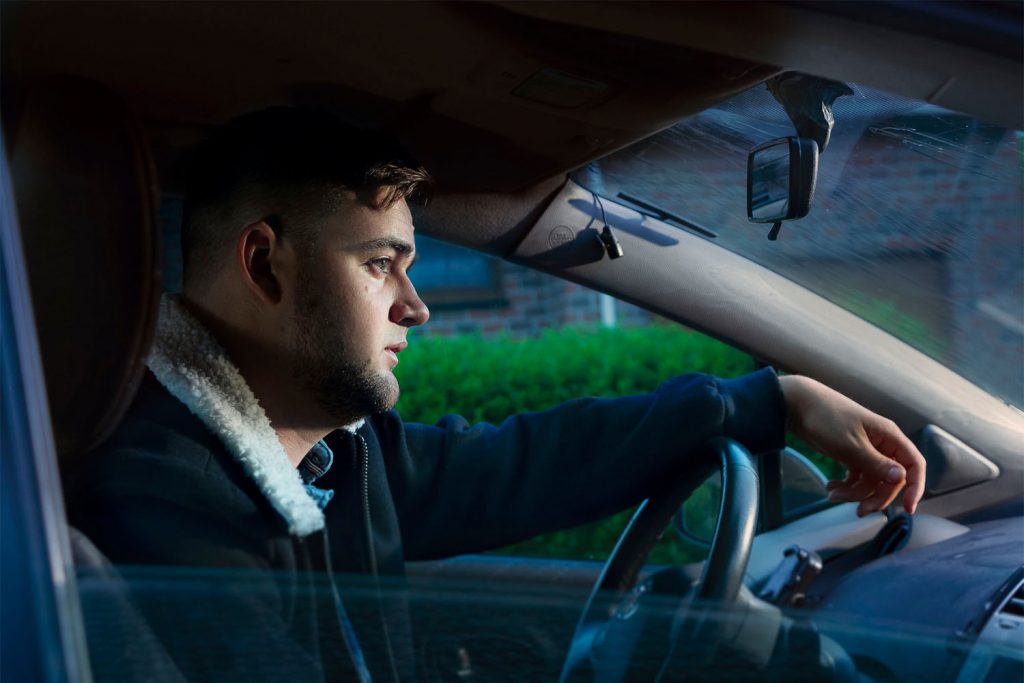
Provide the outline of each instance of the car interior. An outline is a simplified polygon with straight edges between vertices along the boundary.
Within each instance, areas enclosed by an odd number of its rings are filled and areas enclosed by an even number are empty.
[[[1020,3],[977,3],[517,3],[7,2],[2,5],[3,243],[3,573],[5,670],[29,680],[183,680],[132,604],[132,586],[64,516],[60,478],[114,431],[144,375],[168,254],[162,243],[161,203],[182,194],[189,153],[214,127],[241,113],[279,104],[325,107],[350,123],[383,129],[399,137],[434,174],[439,190],[427,206],[413,208],[418,232],[602,291],[740,348],[762,364],[814,377],[898,423],[924,453],[930,464],[925,498],[913,519],[894,510],[858,518],[852,504],[820,506],[797,517],[763,512],[779,504],[778,484],[797,462],[781,453],[761,459],[761,485],[729,475],[722,511],[762,515],[759,528],[716,540],[709,559],[733,585],[717,596],[751,614],[749,630],[719,626],[707,637],[773,644],[781,623],[814,621],[821,636],[815,654],[837,680],[1017,680],[1024,668],[1024,414],[888,332],[777,273],[625,203],[602,202],[572,172],[788,71],[862,83],[1020,131],[1024,126]],[[587,630],[651,591],[660,614],[673,612],[703,566],[652,567],[645,558],[686,497],[669,487],[643,507],[607,563],[473,556],[410,564],[410,586],[434,606],[420,658],[433,680],[578,680],[649,680],[620,662],[642,658],[637,625],[619,638],[618,663],[601,664]],[[809,551],[819,563],[796,605],[790,582],[812,561],[793,547]],[[614,228],[625,258],[612,259],[598,236],[599,221]],[[684,669],[691,651],[658,656]],[[477,624],[499,604],[508,616]]]

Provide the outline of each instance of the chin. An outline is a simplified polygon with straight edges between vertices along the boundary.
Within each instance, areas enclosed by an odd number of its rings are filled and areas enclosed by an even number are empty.
[[[382,406],[383,411],[389,410],[395,407],[400,397],[400,388],[397,380],[394,376],[391,371],[384,371],[381,376],[382,382],[382,388],[380,405]]]

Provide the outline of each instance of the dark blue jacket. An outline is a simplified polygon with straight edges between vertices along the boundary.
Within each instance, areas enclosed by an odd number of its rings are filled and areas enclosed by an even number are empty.
[[[411,630],[401,596],[375,597],[369,610],[347,596],[340,616],[333,573],[401,576],[404,562],[487,550],[597,519],[636,504],[663,478],[694,470],[686,455],[709,436],[726,435],[742,441],[755,453],[783,447],[785,406],[776,376],[769,369],[733,381],[693,374],[668,380],[653,394],[612,399],[582,398],[543,412],[516,415],[498,426],[470,424],[452,415],[433,426],[403,423],[395,410],[369,418],[355,434],[339,430],[325,439],[335,455],[333,468],[316,484],[337,493],[326,509],[326,530],[300,539],[289,534],[286,524],[220,442],[188,409],[148,375],[131,410],[115,434],[70,476],[68,517],[127,575],[140,608],[182,671],[194,680],[356,680],[351,643],[345,639],[347,622],[353,623],[376,680],[413,677]]]

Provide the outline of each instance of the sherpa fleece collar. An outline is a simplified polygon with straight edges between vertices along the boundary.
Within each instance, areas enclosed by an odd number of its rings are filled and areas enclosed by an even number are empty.
[[[325,527],[323,513],[307,492],[296,467],[292,465],[265,412],[240,373],[214,338],[182,305],[177,296],[165,295],[161,301],[154,344],[147,362],[148,367],[167,390],[190,409],[221,441],[287,523],[291,534],[306,536]],[[344,428],[352,432],[363,424],[361,420]]]

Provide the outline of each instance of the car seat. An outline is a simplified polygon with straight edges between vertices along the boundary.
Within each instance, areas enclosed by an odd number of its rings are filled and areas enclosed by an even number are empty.
[[[131,403],[145,371],[144,361],[154,332],[160,289],[157,177],[141,126],[121,99],[100,84],[79,78],[59,77],[37,83],[22,91],[5,123],[10,143],[10,167],[42,361],[54,441],[62,469],[75,462],[113,431]],[[68,534],[93,674],[96,680],[147,681],[179,681],[182,677],[133,604],[129,588],[109,562],[82,533],[70,528]],[[64,512],[59,491],[49,492],[52,506]]]
[[[98,84],[76,78],[59,78],[31,87],[20,110],[11,146],[11,167],[56,446],[61,462],[85,451],[109,435],[127,410],[144,373],[144,359],[154,332],[160,288],[159,239],[156,215],[159,197],[155,172],[141,127],[118,97]]]

